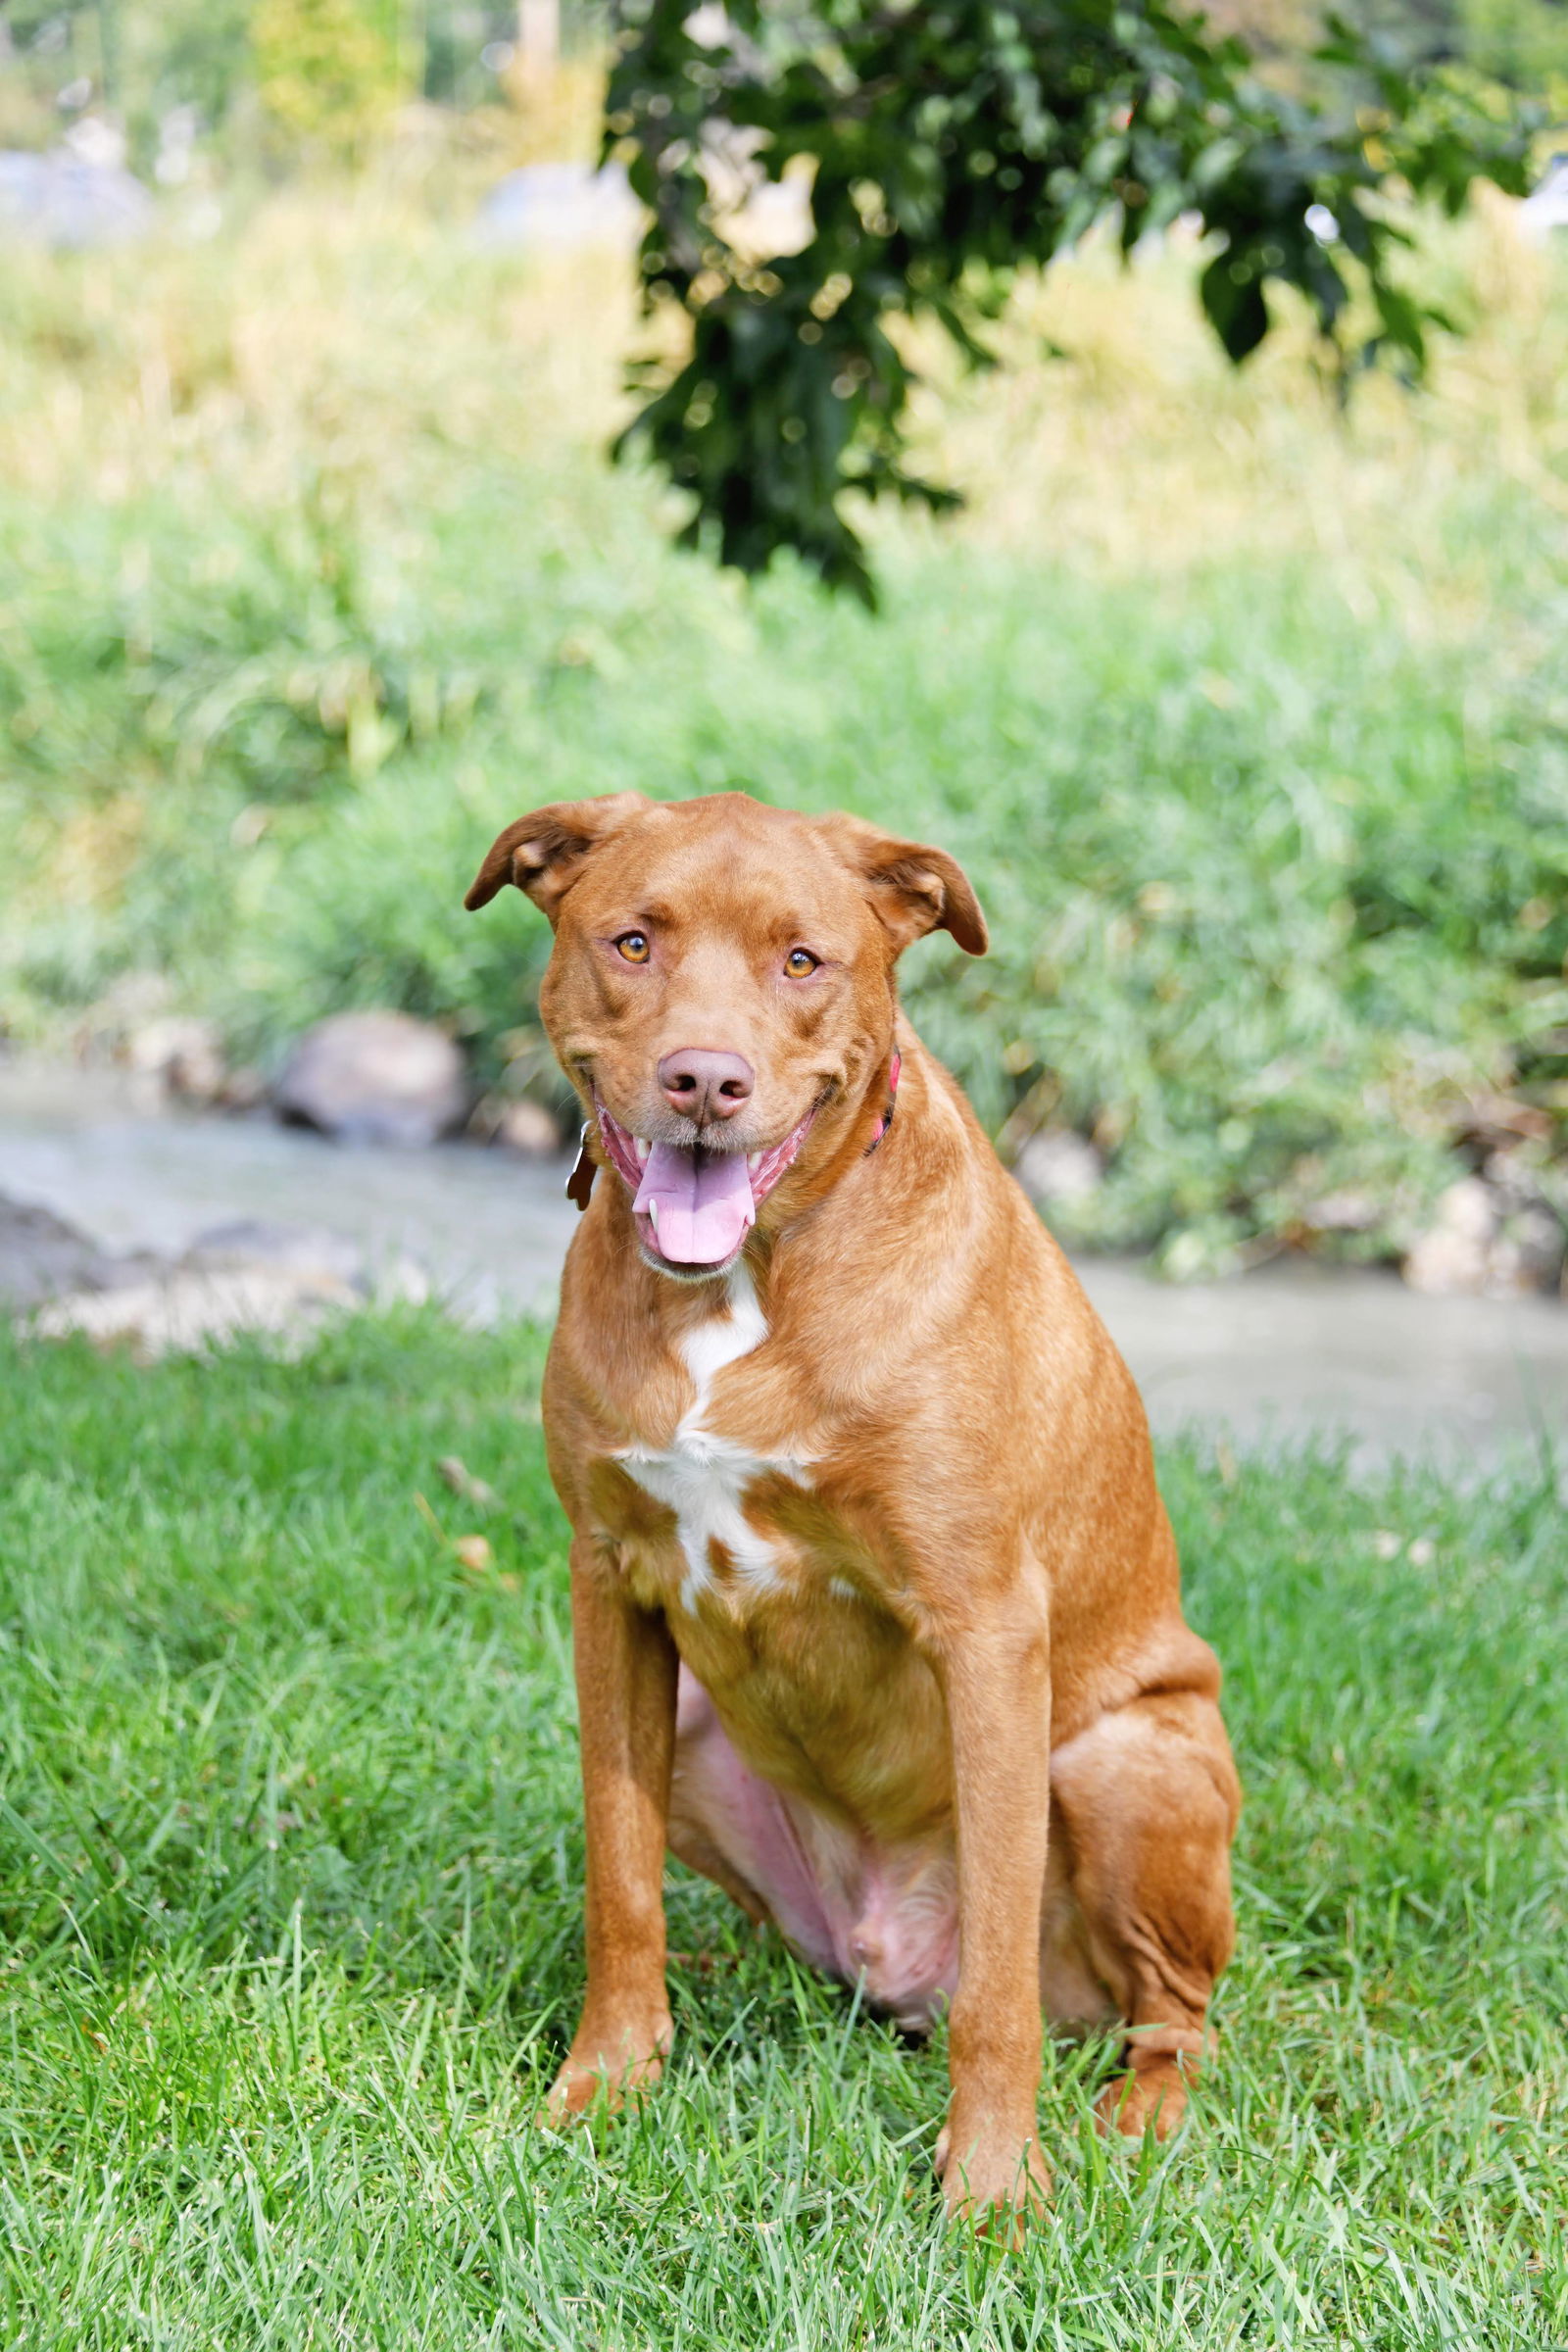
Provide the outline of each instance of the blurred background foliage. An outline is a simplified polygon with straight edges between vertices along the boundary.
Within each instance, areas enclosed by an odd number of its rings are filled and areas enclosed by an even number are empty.
[[[462,0],[6,0],[0,11],[0,135],[11,146],[42,147],[58,134],[61,121],[93,104],[111,108],[127,128],[133,165],[150,169],[159,153],[161,126],[178,110],[193,109],[205,159],[226,172],[265,170],[273,174],[310,163],[360,163],[398,110],[422,104],[495,117],[491,129],[515,140],[518,111],[550,114],[560,101],[520,87],[517,6]],[[600,80],[606,11],[589,0],[567,1],[558,15],[565,64]],[[590,150],[597,124],[578,108],[577,145]]]
[[[546,98],[527,89],[516,0],[5,0],[0,9],[0,138],[12,146],[44,146],[57,133],[61,117],[91,103],[107,104],[126,122],[138,167],[154,160],[160,122],[174,109],[195,109],[203,139],[227,164],[359,156],[395,106],[423,103],[464,110],[541,111]],[[1531,89],[1568,88],[1563,0],[1356,0],[1339,12],[1389,36],[1410,55],[1451,57]],[[1325,0],[1214,0],[1201,14],[1219,30],[1237,32],[1254,53],[1265,77],[1297,89],[1312,75],[1309,58],[1329,13]],[[606,0],[562,0],[557,14],[564,60],[601,70],[611,12]],[[590,152],[598,123],[582,123],[583,152]],[[80,93],[62,107],[62,91]]]
[[[1204,337],[1193,292],[1204,256],[1177,232],[1121,263],[1097,242],[1020,285],[994,330],[1003,367],[967,374],[937,335],[909,329],[914,461],[969,499],[958,518],[868,517],[883,616],[833,604],[788,562],[755,589],[671,552],[675,500],[653,476],[604,461],[628,413],[619,364],[639,333],[630,256],[486,248],[466,232],[476,198],[512,161],[596,149],[600,28],[566,13],[564,66],[545,90],[518,76],[514,13],[428,9],[420,19],[350,0],[8,12],[4,137],[47,142],[82,111],[113,108],[166,193],[158,231],[135,248],[62,256],[12,246],[0,262],[0,1025],[17,1042],[112,1035],[117,995],[156,971],[263,1064],[303,1022],[345,1004],[401,1004],[466,1038],[481,1075],[549,1088],[531,1004],[548,939],[526,907],[469,921],[459,901],[491,832],[530,804],[627,785],[673,795],[735,786],[795,806],[848,805],[952,847],[971,867],[993,919],[996,953],[973,966],[932,942],[907,959],[911,1011],[1010,1150],[1041,1128],[1090,1142],[1104,1180],[1051,1210],[1075,1239],[1156,1249],[1178,1274],[1298,1247],[1371,1257],[1401,1252],[1457,1172],[1500,1152],[1568,1215],[1568,279],[1561,251],[1526,243],[1501,196],[1452,225],[1420,221],[1411,269],[1467,332],[1440,342],[1425,392],[1371,382],[1345,411],[1302,311],[1240,372]],[[1501,41],[1499,14],[1411,6],[1401,21],[1445,41]],[[199,112],[182,178],[166,126],[173,108]]]

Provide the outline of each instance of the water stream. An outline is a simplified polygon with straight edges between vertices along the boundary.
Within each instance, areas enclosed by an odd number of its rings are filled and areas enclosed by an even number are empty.
[[[481,1318],[508,1311],[548,1312],[576,1215],[563,1196],[566,1163],[540,1163],[460,1143],[410,1152],[345,1148],[258,1117],[196,1117],[161,1113],[118,1076],[0,1064],[0,1193],[46,1205],[111,1249],[181,1250],[204,1228],[239,1216],[330,1228],[355,1238],[373,1258],[410,1250],[459,1308]],[[1084,1259],[1078,1272],[1139,1380],[1156,1427],[1224,1426],[1243,1444],[1343,1433],[1361,1461],[1428,1452],[1459,1467],[1568,1433],[1568,1308],[1540,1298],[1503,1300],[1418,1298],[1391,1275],[1283,1262],[1232,1281],[1178,1287],[1152,1281],[1127,1261]]]

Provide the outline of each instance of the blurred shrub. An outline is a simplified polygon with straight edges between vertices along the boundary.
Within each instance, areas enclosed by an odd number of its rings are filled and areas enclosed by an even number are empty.
[[[1521,87],[1552,91],[1559,106],[1568,95],[1568,31],[1560,0],[1450,0],[1449,21],[1456,45],[1481,71],[1504,76]]]
[[[403,93],[404,60],[400,54],[400,13],[396,0],[259,0],[250,25],[257,93],[266,115],[290,140],[347,163],[362,159]]]

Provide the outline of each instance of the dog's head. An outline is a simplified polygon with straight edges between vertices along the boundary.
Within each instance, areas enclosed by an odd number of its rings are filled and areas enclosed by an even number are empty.
[[[896,957],[912,939],[943,927],[971,955],[985,952],[986,926],[971,887],[953,858],[842,813],[815,818],[772,808],[735,792],[670,805],[627,793],[543,808],[508,826],[489,851],[465,904],[475,909],[513,883],[548,914],[556,938],[539,1004],[557,1056],[597,1123],[606,1154],[632,1195],[639,1242],[649,1263],[675,1277],[704,1279],[726,1270],[785,1171],[832,1150],[892,1055]]]

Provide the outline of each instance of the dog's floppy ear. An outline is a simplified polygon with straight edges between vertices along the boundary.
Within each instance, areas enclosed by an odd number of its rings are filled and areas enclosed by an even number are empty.
[[[947,929],[967,955],[982,956],[989,946],[986,922],[972,887],[957,861],[941,849],[894,837],[858,817],[838,813],[818,821],[818,828],[837,855],[865,880],[873,908],[900,954],[911,941],[938,929]]]
[[[468,910],[480,908],[510,883],[525,893],[555,922],[561,900],[579,875],[590,853],[654,805],[640,793],[627,791],[578,802],[550,804],[509,824],[492,844],[464,902]]]

